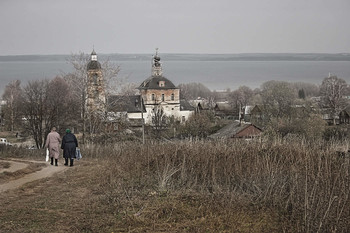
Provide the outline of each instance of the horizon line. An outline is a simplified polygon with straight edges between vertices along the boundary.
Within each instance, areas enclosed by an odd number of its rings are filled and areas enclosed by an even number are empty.
[[[265,55],[282,55],[280,54],[289,55],[313,55],[311,54],[318,55],[322,54],[327,55],[340,55],[349,56],[350,52],[339,52],[335,53],[321,52],[257,52],[235,53],[187,53],[181,52],[177,53],[173,52],[165,52],[159,54],[178,55]],[[63,54],[59,53],[45,54],[12,54],[0,55],[0,57],[11,56],[70,56],[70,55],[83,53],[84,54],[90,54],[90,52],[87,53],[81,51],[74,53],[72,52],[68,54],[68,53]],[[151,55],[154,53],[116,53],[118,52],[112,53],[98,53],[98,51],[97,54],[102,55]]]

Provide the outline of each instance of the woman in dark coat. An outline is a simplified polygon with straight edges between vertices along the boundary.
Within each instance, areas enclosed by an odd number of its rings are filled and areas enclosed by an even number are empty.
[[[74,134],[72,133],[71,133],[70,129],[66,129],[66,134],[63,138],[62,140],[61,149],[63,149],[63,156],[65,159],[65,166],[68,166],[68,159],[70,159],[70,166],[73,166],[73,160],[75,157],[76,151],[76,147],[78,147],[78,142]]]

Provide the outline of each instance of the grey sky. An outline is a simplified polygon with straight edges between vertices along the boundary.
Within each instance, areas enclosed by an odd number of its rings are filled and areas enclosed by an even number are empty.
[[[0,0],[0,55],[33,54],[68,54],[82,51],[88,53],[92,50],[93,44],[98,53],[152,53],[156,47],[160,48],[161,53],[257,53],[264,52],[281,53],[285,52],[300,53],[308,52],[315,53],[334,53],[349,52],[350,32],[350,0],[344,0],[164,0]]]

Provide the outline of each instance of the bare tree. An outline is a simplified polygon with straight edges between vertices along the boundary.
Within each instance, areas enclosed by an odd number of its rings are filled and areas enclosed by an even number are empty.
[[[57,77],[51,81],[47,80],[30,81],[23,89],[23,96],[21,106],[21,113],[25,120],[24,127],[34,138],[37,148],[41,148],[45,145],[46,135],[53,126],[57,126],[61,128],[66,127],[74,113],[74,104],[73,104],[69,94],[68,85],[62,78]]]
[[[85,138],[86,124],[86,113],[87,91],[87,87],[88,83],[87,76],[87,65],[89,61],[89,56],[81,52],[78,54],[72,54],[69,61],[73,66],[74,70],[73,73],[67,74],[64,77],[65,81],[69,84],[71,92],[78,101],[80,108],[79,106],[80,117],[82,121],[82,126],[83,136],[82,141],[84,142]]]
[[[295,90],[290,87],[289,83],[281,81],[269,81],[262,84],[261,90],[262,103],[263,101],[264,115],[269,119],[272,117],[280,118],[283,117],[287,117],[291,115],[292,108],[293,103],[296,98],[296,94]]]
[[[6,104],[2,110],[4,115],[4,119],[8,122],[10,123],[10,131],[14,131],[16,123],[17,122],[19,122],[18,118],[20,117],[19,111],[22,92],[21,85],[20,87],[21,83],[19,80],[17,80],[10,82],[6,87],[4,93],[2,97],[6,102]]]
[[[71,126],[76,124],[79,117],[79,111],[76,111],[79,105],[77,99],[75,99],[70,91],[68,83],[61,77],[57,77],[49,82],[48,86],[48,90],[47,107],[48,115],[51,116],[51,124],[53,125],[48,128],[55,126],[60,129],[64,129]]]
[[[208,98],[213,95],[212,94],[212,93],[209,88],[208,88],[204,85],[200,83],[190,83],[186,84],[179,84],[178,87],[180,88],[181,98],[189,100],[193,100],[199,98],[197,97]]]
[[[334,120],[333,122],[335,125],[336,116],[338,116],[341,111],[346,107],[346,100],[343,98],[347,90],[348,86],[345,80],[341,79],[336,76],[330,76],[326,78],[325,78],[322,83],[320,89],[321,96],[323,105],[329,108]]]
[[[25,88],[24,86],[24,91],[22,108],[22,113],[26,121],[25,123],[25,127],[30,133],[33,137],[35,141],[37,148],[41,148],[44,146],[45,134],[46,129],[49,127],[48,123],[50,117],[46,114],[47,106],[47,98],[48,98],[47,94],[48,80],[43,80],[39,81],[35,81],[29,82]]]
[[[161,134],[164,129],[166,129],[167,125],[168,118],[165,113],[162,107],[163,106],[158,105],[153,109],[152,114],[152,126],[157,138],[160,138]]]
[[[122,89],[120,90],[118,94],[122,96],[131,96],[136,95],[140,92],[137,90],[138,84],[134,83],[123,83],[125,84],[121,84]]]
[[[306,98],[309,97],[315,96],[319,96],[319,86],[315,84],[308,83],[302,82],[292,82],[294,83],[289,83],[290,87],[291,88],[298,92],[299,90],[303,90]]]
[[[240,86],[238,89],[230,93],[228,98],[230,103],[232,106],[237,112],[238,114],[243,107],[248,105],[250,102],[252,98],[254,93],[252,89],[246,86]]]
[[[214,124],[214,114],[211,112],[201,112],[203,113],[195,114],[191,115],[184,125],[181,126],[181,133],[187,136],[203,138],[207,137],[208,135],[212,133],[211,129]]]

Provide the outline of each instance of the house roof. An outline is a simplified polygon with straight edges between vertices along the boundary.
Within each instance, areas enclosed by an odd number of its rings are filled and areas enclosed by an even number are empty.
[[[168,79],[160,75],[153,75],[141,83],[141,85],[137,88],[140,89],[177,89],[173,83]],[[164,86],[160,86],[159,83],[160,81],[164,81]]]
[[[113,95],[107,97],[107,105],[108,111],[134,113],[141,112],[141,96],[139,95],[127,96]],[[146,111],[144,105],[142,107],[144,113]]]
[[[209,136],[209,138],[215,139],[224,138],[230,138],[235,137],[235,136],[249,127],[253,127],[260,131],[262,131],[260,128],[250,123],[248,124],[241,123],[238,121],[236,121],[226,126],[219,130],[215,133]],[[249,136],[248,134],[247,136]]]
[[[233,107],[227,102],[217,102],[215,106],[215,109],[221,111],[233,111]]]

